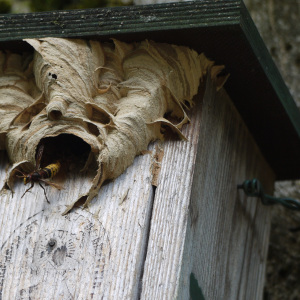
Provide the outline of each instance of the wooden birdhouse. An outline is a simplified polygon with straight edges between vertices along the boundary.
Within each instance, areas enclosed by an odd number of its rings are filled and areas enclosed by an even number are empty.
[[[270,225],[270,208],[236,188],[248,179],[258,178],[267,194],[272,194],[275,180],[295,179],[300,177],[300,117],[299,112],[254,25],[242,1],[195,1],[165,4],[11,15],[0,16],[0,145],[1,149],[0,172],[0,299],[262,299]]]

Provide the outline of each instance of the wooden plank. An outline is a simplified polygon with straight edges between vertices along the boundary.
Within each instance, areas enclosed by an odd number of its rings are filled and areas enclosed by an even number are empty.
[[[163,144],[164,154],[159,181],[155,194],[149,240],[142,286],[142,299],[189,299],[190,275],[194,276],[203,292],[204,299],[261,299],[263,290],[265,266],[270,225],[270,208],[262,205],[255,199],[245,197],[242,192],[237,191],[237,185],[248,178],[256,177],[260,179],[268,191],[272,192],[275,177],[273,172],[265,161],[246,127],[224,91],[215,95],[209,85],[199,114],[193,117],[193,125],[186,128],[188,142],[170,143]]]
[[[234,0],[228,0],[221,5],[217,2],[204,0],[205,1],[192,1],[180,3],[170,3],[151,5],[111,7],[79,10],[40,12],[28,14],[6,15],[0,16],[0,41],[21,40],[24,38],[45,37],[51,36],[62,37],[75,37],[102,36],[110,37],[117,34],[128,34],[142,32],[161,30],[169,30],[180,27],[182,29],[208,25],[229,26],[239,22],[239,5],[240,1]]]
[[[21,199],[20,198],[26,187],[20,182],[16,184],[14,196],[9,193],[0,195],[0,299],[138,299],[140,277],[146,248],[153,196],[153,188],[151,184],[151,155],[136,157],[133,165],[122,175],[113,182],[103,186],[97,199],[94,200],[88,210],[77,209],[66,216],[61,215],[66,205],[88,188],[90,178],[85,174],[74,173],[64,184],[65,189],[61,191],[46,186],[46,191],[51,204],[47,204],[42,189],[37,185]],[[2,150],[0,164],[1,184],[3,184],[8,160]]]

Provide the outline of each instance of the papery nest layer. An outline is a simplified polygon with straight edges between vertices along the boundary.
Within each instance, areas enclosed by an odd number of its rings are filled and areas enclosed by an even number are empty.
[[[215,79],[224,66],[216,66],[203,55],[186,47],[145,41],[129,44],[115,40],[111,43],[74,39],[43,38],[24,40],[35,49],[33,57],[24,55],[0,52],[0,110],[1,114],[0,127],[0,149],[6,149],[13,165],[7,177],[7,187],[12,188],[14,177],[14,171],[18,166],[34,165],[37,148],[42,139],[63,134],[70,134],[79,137],[91,147],[91,151],[96,157],[98,168],[88,193],[79,197],[85,197],[85,206],[95,197],[104,181],[116,178],[132,163],[135,157],[145,151],[151,141],[164,138],[163,128],[168,127],[182,139],[181,126],[189,121],[185,110],[193,105],[193,98],[197,93],[200,84],[208,74]],[[78,199],[67,208],[66,213],[73,207]],[[219,86],[223,85],[225,78],[219,82]],[[167,120],[166,115],[172,117]],[[173,119],[180,120],[174,123]]]

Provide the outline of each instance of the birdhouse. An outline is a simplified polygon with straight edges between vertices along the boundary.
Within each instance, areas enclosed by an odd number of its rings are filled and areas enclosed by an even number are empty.
[[[0,112],[1,182],[0,207],[0,299],[261,299],[263,290],[270,226],[270,208],[237,188],[247,179],[257,178],[267,194],[273,194],[274,181],[300,178],[300,117],[299,112],[242,1],[193,1],[152,5],[8,15],[0,16]]]

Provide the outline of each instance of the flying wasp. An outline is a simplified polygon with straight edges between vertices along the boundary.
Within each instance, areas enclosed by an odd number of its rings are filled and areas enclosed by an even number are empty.
[[[18,176],[16,177],[23,178],[24,182],[25,185],[30,182],[31,182],[31,186],[25,191],[21,198],[23,198],[26,193],[33,188],[34,184],[34,183],[38,182],[42,189],[43,189],[47,202],[50,203],[47,197],[45,189],[42,185],[41,182],[45,182],[45,183],[58,189],[62,189],[63,187],[47,180],[45,179],[51,179],[59,172],[61,165],[59,161],[55,163],[49,165],[44,168],[40,168],[40,164],[44,148],[44,145],[41,145],[38,150],[36,161],[36,165],[34,171],[28,174],[25,174],[19,170],[16,170],[22,174],[22,176]]]

